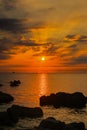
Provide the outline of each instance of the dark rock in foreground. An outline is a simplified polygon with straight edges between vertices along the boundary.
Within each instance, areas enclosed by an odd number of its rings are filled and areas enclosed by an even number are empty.
[[[83,122],[78,123],[74,122],[72,123],[66,124],[63,122],[59,121],[52,117],[50,117],[46,119],[41,121],[40,125],[35,129],[38,130],[85,130],[85,126]]]
[[[23,107],[24,106],[13,105],[12,107],[7,109],[8,114],[14,118],[14,117],[23,118],[28,117],[33,118],[37,118],[43,116],[43,112],[41,108],[37,107],[33,108]]]
[[[63,92],[58,92],[60,93],[52,94],[49,96],[44,96],[40,97],[40,105],[43,106],[48,105],[52,105],[56,108],[62,107],[77,108],[81,108],[86,107],[87,99],[81,92],[76,92],[71,94]]]
[[[52,130],[59,130],[57,129],[61,130],[65,127],[65,123],[60,121],[58,121],[54,118],[50,117],[46,119],[41,121],[41,122],[39,126],[39,128],[42,128]]]
[[[64,130],[85,130],[85,126],[83,122],[78,122],[80,123],[72,122],[74,123],[67,124],[65,125]]]
[[[19,119],[28,117],[31,118],[37,118],[43,116],[43,110],[42,112],[41,108],[37,107],[36,108],[32,108],[24,107],[16,105],[14,105],[10,108],[8,108],[6,112],[0,112],[0,126],[11,126],[15,125],[18,121]]]
[[[4,86],[2,85],[4,84],[0,84],[0,87]]]
[[[0,91],[0,104],[4,103],[8,103],[14,100],[14,98],[9,94],[4,93]]]
[[[7,112],[0,112],[0,126],[13,126],[16,122],[17,124],[18,119],[14,120],[11,118]]]

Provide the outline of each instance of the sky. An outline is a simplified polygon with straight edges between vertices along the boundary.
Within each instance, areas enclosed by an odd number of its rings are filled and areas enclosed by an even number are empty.
[[[87,0],[53,0],[0,0],[0,72],[28,72],[33,73],[33,72],[37,73],[41,72],[78,72],[76,71],[83,72],[87,72]],[[40,60],[44,57],[45,60]]]

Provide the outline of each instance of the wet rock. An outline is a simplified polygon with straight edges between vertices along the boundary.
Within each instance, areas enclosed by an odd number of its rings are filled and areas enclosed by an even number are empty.
[[[12,107],[7,109],[8,114],[14,119],[17,118],[26,118],[24,117],[37,118],[43,116],[43,112],[41,108],[37,107],[33,108],[23,107],[24,106],[13,105]]]
[[[46,119],[41,121],[40,126],[39,124],[39,129],[44,129],[42,128],[46,129],[53,130],[59,130],[57,129],[62,130],[63,130],[64,126],[65,128],[65,123],[57,120],[51,117],[50,117]]]
[[[40,105],[42,106],[49,105],[53,105],[56,100],[56,98],[55,94],[51,94],[50,96],[44,96],[40,97]]]
[[[67,124],[64,129],[65,130],[85,130],[85,126],[83,122],[78,123],[74,122],[73,123]]]
[[[10,118],[7,112],[0,112],[0,126],[13,126],[15,122]]]
[[[13,106],[7,109],[8,110],[4,112],[0,112],[0,126],[12,126],[16,124],[19,120],[20,119],[28,117],[31,118],[37,118],[43,116],[43,112],[42,112],[41,108],[38,107],[34,108],[29,108],[16,105],[13,105]]]
[[[60,93],[52,94],[49,96],[44,96],[40,97],[40,105],[43,106],[48,105],[52,105],[56,108],[62,107],[77,108],[82,108],[86,106],[87,101],[87,97],[86,97],[80,92],[76,92],[71,94],[63,92],[58,92]]]
[[[0,104],[4,103],[8,103],[14,100],[14,98],[9,94],[4,93],[0,91]]]
[[[63,122],[59,121],[52,117],[49,117],[49,118],[42,120],[39,126],[35,128],[37,129],[34,130],[86,130],[85,127],[84,123],[82,122],[78,123],[74,122],[72,123],[66,124]]]
[[[10,86],[12,87],[19,86],[21,84],[20,80],[13,80],[15,81],[10,81]]]
[[[4,84],[0,84],[0,87],[4,86],[2,85]]]

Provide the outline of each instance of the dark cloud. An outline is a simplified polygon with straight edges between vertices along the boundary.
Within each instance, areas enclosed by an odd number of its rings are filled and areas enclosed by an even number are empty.
[[[57,45],[49,43],[45,44],[44,44],[43,48],[45,49],[43,51],[39,53],[36,53],[32,56],[44,56],[42,55],[49,56],[53,56],[58,55],[58,52],[57,52],[60,47]]]
[[[67,47],[68,48],[72,49],[77,48],[77,45],[75,44],[73,44]]]
[[[80,42],[85,42],[86,41],[87,43],[87,36],[81,35],[83,36],[79,36],[81,37],[77,40]]]
[[[87,36],[85,35],[67,35],[64,39],[65,42],[73,41],[82,42],[87,42]]]
[[[8,31],[12,33],[25,33],[27,29],[26,25],[23,24],[23,20],[15,19],[0,19],[0,30],[4,31]]]
[[[62,56],[60,57],[64,57],[76,55],[74,54],[76,53],[80,50],[79,49],[77,44],[72,44],[70,45],[69,45],[62,50],[60,55]]]
[[[9,42],[11,41],[5,38],[2,39],[0,39],[0,60],[9,59],[10,57],[11,56],[7,53],[9,49],[11,49],[13,46],[14,45]]]
[[[10,55],[3,52],[4,53],[0,53],[0,60],[5,60],[10,58],[11,56]]]
[[[20,41],[17,41],[13,44],[20,46],[32,46],[30,47],[36,46],[40,46],[44,44],[35,43],[35,41],[31,40],[27,40],[23,41],[19,40]]]
[[[70,39],[73,39],[76,35],[68,35],[64,38]]]
[[[87,64],[87,55],[82,55],[80,56],[71,58],[71,61],[64,64],[71,65],[81,65],[79,64],[83,65],[81,64]]]
[[[5,10],[11,10],[15,9],[17,4],[17,0],[2,0],[2,4]]]
[[[26,33],[31,32],[31,29],[38,29],[43,27],[45,25],[41,22],[33,22],[29,20],[25,19],[8,19],[10,18],[6,19],[2,18],[4,19],[0,19],[0,30],[5,31],[6,31],[17,34],[18,32],[18,34],[21,33],[19,34],[23,33],[22,34]]]
[[[53,55],[57,54],[57,52],[60,47],[56,45],[53,45],[53,44],[49,47],[48,48],[46,51],[47,54],[49,55]]]
[[[13,44],[11,44],[11,41],[5,38],[1,39],[0,40],[0,59],[4,59],[9,58],[9,54],[8,56],[7,51],[13,47]]]
[[[78,44],[73,44],[67,47],[70,49],[70,53],[73,54],[75,54],[78,50],[79,52],[79,49],[77,45]]]
[[[35,42],[35,41],[27,39],[23,41],[19,39],[13,39],[15,38],[12,39],[4,37],[5,38],[0,39],[0,59],[8,59],[11,55],[12,54],[16,54],[16,51],[14,50],[17,50],[17,47],[22,46],[24,47],[24,49],[21,50],[22,52],[23,53],[24,53],[30,49],[30,48],[35,51],[36,49],[38,52],[39,47],[44,45],[46,44],[40,44]],[[10,52],[11,48],[13,50],[14,51]],[[26,46],[28,48],[25,49]],[[19,50],[20,51],[20,48]]]

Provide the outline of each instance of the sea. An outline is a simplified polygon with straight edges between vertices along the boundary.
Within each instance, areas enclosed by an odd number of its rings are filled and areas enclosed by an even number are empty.
[[[86,97],[87,95],[87,74],[85,73],[63,73],[53,73],[47,74],[43,73],[39,74],[21,73],[0,73],[0,84],[4,84],[2,85],[4,86],[0,87],[0,91],[10,94],[14,97],[14,101],[10,103],[0,105],[0,110],[1,112],[6,110],[8,108],[15,104],[22,106],[29,107],[40,107],[40,103],[39,100],[42,95],[48,95],[52,93],[63,92],[73,93],[76,92],[82,92]],[[42,120],[48,117],[53,117],[57,119],[66,123],[77,122],[84,122],[87,129],[87,107],[82,109],[78,109],[62,108],[62,107],[57,109],[51,106],[44,106],[46,107],[41,107],[44,113],[44,116],[40,118],[34,119],[27,118],[23,119],[20,119],[18,123],[13,127],[11,128],[9,127],[10,130],[23,130],[27,129],[32,128],[35,126],[38,126],[41,121]],[[12,80],[20,80],[21,82],[20,86],[16,87],[11,87],[9,83],[10,81],[14,81]]]

